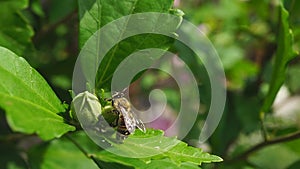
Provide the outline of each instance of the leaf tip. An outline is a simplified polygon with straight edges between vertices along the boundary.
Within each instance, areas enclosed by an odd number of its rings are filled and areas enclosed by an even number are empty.
[[[223,158],[220,157],[215,155],[211,155],[213,156],[211,157],[215,159],[211,162],[220,162],[224,161]]]

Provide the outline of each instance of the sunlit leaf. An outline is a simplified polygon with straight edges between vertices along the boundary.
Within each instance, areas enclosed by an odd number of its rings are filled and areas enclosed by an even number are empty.
[[[110,22],[127,15],[144,12],[168,12],[171,7],[173,3],[173,0],[155,0],[151,1],[143,0],[126,0],[128,1],[120,0],[114,0],[110,1],[104,0],[79,0],[80,28],[80,32],[79,36],[80,42],[80,47],[83,47],[84,43],[99,29]]]
[[[147,12],[174,13],[171,9],[174,0],[155,0],[151,1],[145,0],[131,0],[125,1],[115,0],[111,1],[99,0],[80,0],[79,3],[80,27],[79,39],[80,47],[82,48],[86,41],[97,31],[104,26],[115,20],[128,15],[133,14]],[[110,89],[110,85],[113,73],[117,67],[127,56],[136,51],[149,48],[158,48],[166,50],[173,44],[173,38],[172,38],[157,34],[143,34],[141,35],[132,36],[118,43],[106,54],[99,67],[96,79],[91,79],[96,81],[96,89],[104,88],[105,89]],[[169,27],[170,33],[174,32],[181,21],[181,17],[179,15],[178,19],[171,24],[166,21],[162,21],[155,17],[143,19],[156,28],[164,26]],[[113,35],[122,37],[124,29],[126,28],[126,22],[124,27],[115,27],[104,35],[99,33],[97,36],[113,36]],[[88,70],[84,70],[89,76],[91,73],[85,71],[94,71],[93,66],[86,66]],[[101,46],[99,51],[95,51],[95,54],[103,53]],[[93,61],[87,64],[96,64]],[[97,50],[97,45],[92,49]],[[144,25],[141,25],[141,30]],[[103,46],[103,43],[99,44]]]
[[[189,146],[185,143],[180,141],[175,138],[165,137],[163,132],[159,130],[148,129],[146,133],[144,133],[138,130],[121,144],[117,144],[112,147],[107,151],[113,152],[132,158],[142,158],[150,160],[155,158],[155,160],[160,159],[168,158],[169,159],[179,166],[184,162],[195,163],[193,164],[201,165],[201,163],[219,162],[223,160],[220,157],[208,154],[202,151],[202,149],[197,148]],[[99,155],[101,155],[102,151]]]
[[[72,135],[72,138],[79,143],[82,148],[89,154],[97,159],[97,160],[102,161],[101,165],[119,167],[119,168],[123,167],[133,167],[139,169],[165,168],[180,169],[180,168],[189,169],[194,169],[199,167],[191,162],[175,163],[173,159],[169,158],[166,156],[157,156],[150,158],[132,158],[124,156],[120,156],[112,153],[105,150],[100,151],[99,147],[90,140],[83,132],[81,132]],[[182,146],[174,147],[173,151],[171,150],[174,156],[176,152],[179,159],[180,154],[181,155],[190,153],[194,150],[187,150],[192,149],[191,147],[187,148],[185,144],[183,149],[178,148]],[[152,132],[152,137],[160,136],[163,137],[161,131],[157,130],[151,130],[151,131],[143,135],[139,132],[132,136],[132,138],[136,137],[142,137],[146,138],[150,136]],[[143,150],[141,146],[139,150],[141,152],[150,150],[147,148]],[[200,154],[195,153],[194,155],[190,155],[195,157]],[[201,149],[193,148],[198,151]],[[201,153],[203,154],[209,155],[206,153]],[[209,158],[212,159],[213,155]],[[132,147],[134,149],[137,147]],[[172,139],[176,140],[175,138]],[[169,143],[164,143],[167,144]],[[181,144],[182,145],[185,143]],[[156,149],[158,148],[153,148]]]
[[[15,131],[31,134],[34,133],[38,134],[41,138],[46,140],[58,137],[69,131],[75,130],[75,128],[65,123],[63,118],[57,114],[65,111],[64,107],[53,91],[42,76],[35,70],[22,58],[13,53],[7,49],[0,47],[0,77],[1,81],[0,88],[0,105],[6,112],[6,117],[11,128]]]

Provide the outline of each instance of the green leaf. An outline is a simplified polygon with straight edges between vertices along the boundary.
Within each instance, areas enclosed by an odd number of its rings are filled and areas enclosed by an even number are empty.
[[[147,0],[114,0],[110,1],[100,0],[79,0],[80,30],[79,39],[81,49],[86,41],[97,31],[104,26],[122,17],[138,13],[149,12],[172,13],[171,10],[173,0],[155,0],[151,1]],[[144,34],[140,35],[132,36],[114,45],[106,54],[99,67],[96,79],[91,79],[96,81],[96,89],[104,88],[105,89],[110,89],[112,76],[115,70],[122,61],[133,52],[149,48],[158,48],[166,50],[170,47],[173,42],[173,38],[172,38],[157,34]],[[168,24],[168,21],[163,21],[158,18],[153,17],[153,18],[146,19],[153,29],[155,30],[159,27],[168,27],[169,33],[174,32],[181,21],[181,17],[171,24]],[[104,35],[97,34],[98,38],[101,36],[113,35],[118,38],[123,37],[124,30],[128,23],[122,23],[122,26],[113,27],[109,32],[104,32],[108,35]],[[99,52],[97,49],[98,46],[94,46],[92,50],[97,50],[94,54],[104,53],[103,48],[100,47]],[[91,67],[87,66],[89,70],[85,70],[87,71],[91,71]],[[84,73],[90,75],[90,72],[86,72]],[[96,64],[93,61],[89,64]],[[159,23],[166,23],[163,25]],[[143,28],[144,24],[140,26]],[[107,40],[113,40],[113,38]],[[100,45],[104,43],[101,42]]]
[[[183,163],[180,165],[179,166],[169,159],[167,158],[164,159],[152,160],[150,163],[139,166],[134,167],[136,168],[145,169],[158,169],[162,168],[167,169],[201,169],[200,167],[194,164],[188,163]]]
[[[292,59],[296,57],[296,53],[293,49],[293,36],[292,31],[289,26],[288,15],[289,15],[288,11],[285,10],[282,4],[279,7],[280,12],[279,19],[279,29],[277,41],[277,49],[275,57],[275,62],[273,68],[270,84],[269,90],[262,107],[261,112],[268,112],[273,103],[277,93],[279,90],[285,79],[285,77],[287,65]]]
[[[48,144],[46,144],[40,145],[31,149],[29,155],[29,163],[32,169],[81,169],[85,168],[90,169],[97,169],[98,167],[91,159],[87,158],[73,143],[66,139],[60,139],[52,141]]]
[[[219,162],[223,160],[219,157],[203,152],[201,149],[189,146],[185,143],[178,140],[174,138],[165,137],[163,131],[150,129],[147,129],[146,134],[138,130],[132,135],[129,136],[129,138],[125,139],[124,143],[120,144],[116,144],[111,148],[107,149],[107,151],[121,155],[126,157],[135,158],[142,158],[149,162],[153,159],[155,160],[168,158],[175,164],[179,166],[185,162],[194,163],[192,164],[201,165],[201,163]],[[108,152],[101,152],[96,154],[102,161],[105,157],[109,157]],[[138,166],[140,162],[136,162]],[[115,158],[110,158],[111,161]],[[126,162],[123,165],[128,165]],[[119,160],[120,158],[116,159]],[[105,153],[105,155],[102,154]],[[128,160],[123,160],[124,161]]]
[[[129,138],[125,139],[124,143],[120,144],[114,144],[112,148],[108,149],[109,151],[119,153],[123,155],[121,156],[125,156],[137,158],[144,158],[164,153],[179,143],[180,141],[175,138],[164,137],[163,135],[163,131],[150,129],[147,129],[146,134],[139,130],[136,130],[134,134],[129,136]],[[145,151],[140,151],[142,149]]]
[[[269,146],[259,151],[258,151],[251,156],[249,157],[248,161],[256,166],[259,166],[259,168],[264,168],[281,169],[286,168],[298,160],[299,160],[299,154],[294,153],[292,149],[290,149],[284,144],[279,144],[275,145]]]
[[[135,158],[131,158],[120,156],[118,156],[114,154],[107,151],[103,151],[95,153],[95,157],[100,160],[106,162],[117,163],[122,165],[129,166],[136,168],[139,168],[139,166],[143,166],[147,164],[141,159]]]
[[[105,0],[78,0],[79,6],[80,28],[79,41],[80,45],[78,46],[82,47],[89,38],[99,29],[105,25],[115,20],[124,16],[136,13],[149,12],[168,12],[171,7],[173,3],[173,0],[155,0],[151,1],[143,0],[113,0],[109,1]]]
[[[190,169],[199,168],[198,166],[189,162],[183,162],[180,164],[174,163],[174,161],[169,158],[162,156],[157,156],[152,159],[147,158],[133,158],[120,156],[102,149],[101,152],[98,146],[90,140],[84,132],[77,132],[70,136],[71,140],[77,144],[91,157],[97,159],[99,165],[104,169],[109,168],[132,168],[132,167],[140,169],[164,168],[181,169],[179,168]],[[128,139],[131,137],[145,137],[143,138],[149,137],[152,132],[152,137],[160,136],[162,137],[163,132],[158,130],[151,130],[147,134],[143,135],[142,133],[137,132],[137,134],[130,136]],[[141,147],[138,151],[144,151]],[[127,147],[134,149],[136,147]]]
[[[182,163],[182,166],[181,164],[180,169],[200,169],[202,168],[197,165],[190,163],[184,162],[186,163]],[[158,166],[157,168],[159,168]]]
[[[113,168],[128,168],[132,167],[140,169],[166,168],[179,169],[183,168],[186,169],[191,169],[200,168],[196,165],[191,163],[184,162],[180,165],[176,164],[176,163],[168,158],[162,157],[161,158],[155,157],[156,159],[132,158],[121,156],[114,154],[105,150],[100,151],[96,144],[95,144],[82,132],[79,132],[72,134],[71,138],[75,141],[89,154],[94,157],[99,161],[101,167],[106,168],[108,167]],[[152,132],[152,135],[164,137],[160,134],[164,133],[158,130],[152,130],[147,134],[143,136],[142,135],[142,133],[138,133],[131,137],[148,137],[146,136],[151,134]],[[141,151],[145,151],[147,150],[141,149],[138,150]],[[133,147],[127,147],[130,148],[135,148]]]
[[[223,161],[220,157],[203,152],[202,149],[189,146],[187,146],[187,144],[183,142],[181,142],[165,153],[164,152],[164,156],[171,158],[174,161],[178,163],[184,162],[188,162],[193,163],[199,165],[202,163],[220,162]]]
[[[28,0],[0,0],[0,45],[5,47],[11,50],[17,54],[20,55],[25,55],[29,53],[33,50],[33,46],[31,42],[31,38],[34,34],[32,27],[29,25],[25,18],[21,13],[21,10],[26,8],[28,5]]]
[[[105,152],[107,151],[103,150],[90,139],[89,138],[83,131],[78,131],[80,132],[73,133],[69,135],[69,139],[68,144],[72,144],[72,142],[79,145],[84,152],[91,158],[93,157],[96,161],[96,162],[100,167],[105,169],[108,168],[122,168],[126,169],[129,168],[133,168],[128,165],[120,163],[117,161],[115,160],[121,159],[123,158],[110,153],[105,154],[103,157],[99,158],[94,155],[100,152]],[[131,160],[127,158],[125,159],[129,161],[126,163],[130,163]],[[67,144],[67,140],[60,140],[65,142],[65,144]],[[111,158],[112,158],[112,160],[108,160]],[[118,160],[121,161],[123,160]],[[107,158],[106,156],[107,154]]]
[[[39,73],[35,70],[23,59],[7,49],[0,47],[0,79],[2,80],[0,86],[0,105],[6,112],[7,120],[11,128],[15,131],[26,133],[28,134],[37,133],[42,139],[47,140],[60,136],[67,132],[75,129],[74,127],[64,123],[64,119],[57,114],[65,111],[64,107],[51,88]]]
[[[31,6],[32,13],[33,12],[37,15],[41,17],[44,17],[45,15],[45,14],[42,8],[42,3],[38,0],[32,0],[31,3],[30,7]]]

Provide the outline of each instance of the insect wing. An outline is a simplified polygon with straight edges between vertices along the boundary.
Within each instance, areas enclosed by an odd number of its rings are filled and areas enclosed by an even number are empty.
[[[136,120],[137,126],[142,132],[146,133],[146,129],[145,126],[141,120],[137,119]]]
[[[140,119],[136,117],[136,115],[132,113],[133,116],[136,122],[136,125],[139,129],[140,130],[145,133],[146,131],[146,129],[144,123],[143,123],[141,119],[140,121]]]
[[[136,121],[134,117],[133,116],[132,112],[129,112],[124,109],[126,108],[120,107],[121,112],[123,116],[126,127],[129,132],[132,133],[134,132],[136,124]]]

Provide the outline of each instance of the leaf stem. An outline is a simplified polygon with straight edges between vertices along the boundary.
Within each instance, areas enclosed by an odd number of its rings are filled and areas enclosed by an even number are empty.
[[[94,163],[98,166],[99,169],[101,169],[101,165],[99,164],[97,160],[93,155],[88,153],[81,145],[68,134],[66,134],[66,138],[72,142],[86,157],[92,159]]]
[[[279,143],[287,142],[298,139],[300,138],[300,131],[293,133],[288,135],[273,139],[274,140],[265,140],[265,141],[254,146],[248,150],[241,154],[229,160],[227,160],[228,163],[232,163],[238,161],[246,159],[248,156],[257,151],[268,146]]]

